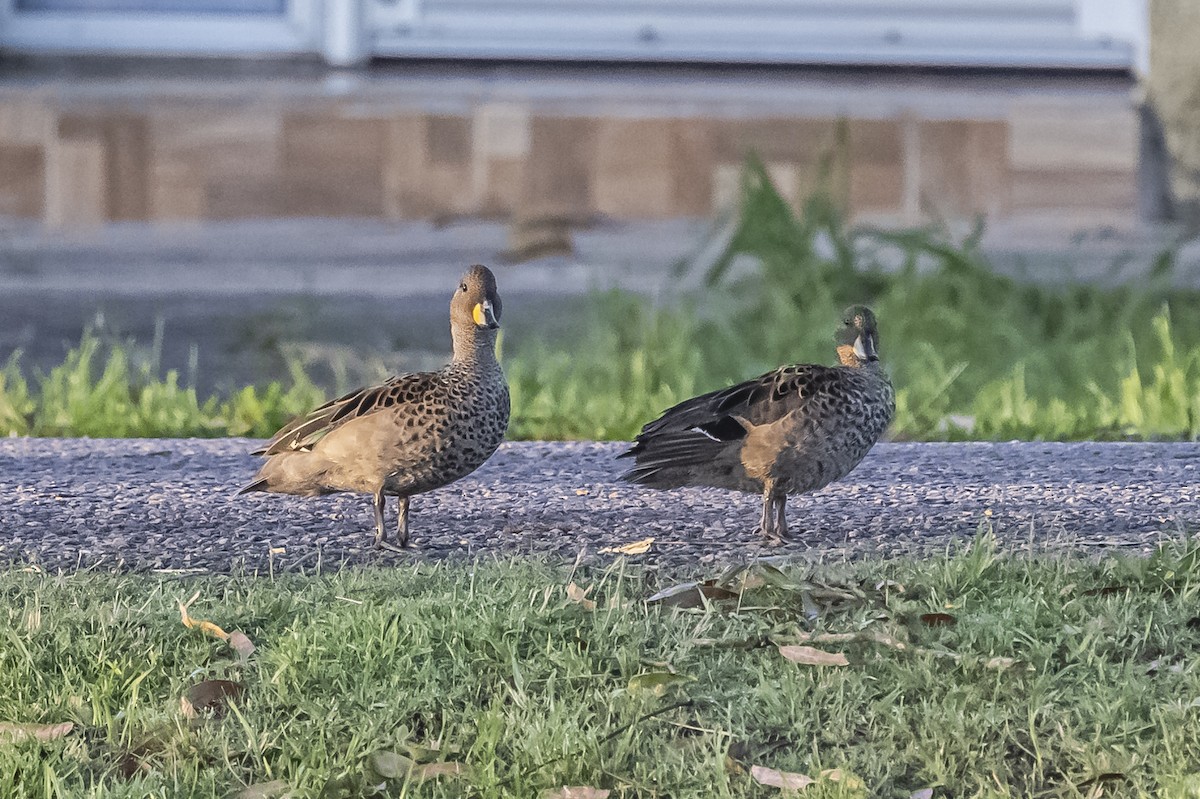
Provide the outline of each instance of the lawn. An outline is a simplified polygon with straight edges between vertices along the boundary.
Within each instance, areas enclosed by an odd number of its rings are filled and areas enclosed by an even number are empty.
[[[756,564],[719,575],[668,574],[627,561],[577,568],[522,562],[445,563],[306,576],[55,575],[9,569],[0,576],[0,795],[7,797],[461,797],[771,797],[789,782],[813,797],[1200,796],[1200,548],[1170,542],[1150,559],[1051,558],[997,550],[985,532],[970,545],[925,560],[874,560],[803,567]],[[686,578],[712,580],[687,588]]]

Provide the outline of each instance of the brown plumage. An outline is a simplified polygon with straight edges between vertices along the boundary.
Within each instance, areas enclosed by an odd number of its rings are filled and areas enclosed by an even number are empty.
[[[387,545],[383,519],[386,496],[399,496],[397,544],[407,546],[409,497],[450,484],[474,471],[492,455],[503,439],[509,416],[509,391],[494,351],[502,308],[493,274],[484,266],[473,266],[463,277],[449,306],[454,358],[440,371],[399,375],[378,386],[359,389],[322,406],[284,426],[258,454],[269,457],[251,483],[240,492],[261,491],[309,496],[348,491],[373,494],[376,547]]]
[[[785,366],[754,379],[684,401],[643,427],[632,448],[620,457],[634,457],[637,464],[622,476],[625,480],[661,489],[689,486],[708,486],[762,494],[764,503],[758,530],[772,539],[786,537],[785,504],[788,495],[811,492],[845,476],[860,462],[889,424],[894,413],[894,392],[888,377],[879,365],[877,351],[878,333],[874,314],[862,305],[848,308],[836,338],[840,366],[802,365]]]

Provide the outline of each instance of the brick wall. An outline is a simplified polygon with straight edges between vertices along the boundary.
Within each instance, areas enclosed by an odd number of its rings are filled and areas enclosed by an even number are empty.
[[[123,220],[202,220],[297,216],[432,218],[448,215],[603,215],[650,218],[709,215],[735,197],[739,164],[748,149],[760,153],[783,193],[797,203],[817,185],[824,163],[834,163],[832,185],[855,214],[912,222],[928,217],[1004,216],[1066,210],[1105,219],[1131,216],[1136,202],[1137,121],[1131,104],[1015,94],[993,109],[923,115],[909,111],[805,115],[801,113],[643,113],[611,106],[580,113],[521,102],[474,102],[459,110],[433,109],[373,97],[275,96],[254,100],[245,95],[98,99],[84,101],[35,90],[0,88],[0,215],[38,218],[64,228]]]

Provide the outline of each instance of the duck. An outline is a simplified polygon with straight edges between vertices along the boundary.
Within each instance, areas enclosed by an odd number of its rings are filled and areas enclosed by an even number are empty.
[[[449,485],[475,471],[494,454],[505,437],[510,413],[509,389],[495,351],[502,309],[495,276],[486,266],[474,265],[463,275],[449,304],[453,354],[449,363],[438,371],[401,374],[377,385],[357,389],[287,423],[256,454],[267,458],[251,482],[237,493],[266,492],[312,497],[344,492],[371,494],[375,521],[374,545],[378,549],[402,549],[408,546],[410,497]],[[395,545],[388,542],[384,517],[387,496],[399,498]]]
[[[755,532],[778,542],[788,538],[785,511],[788,496],[816,491],[846,476],[860,463],[887,428],[895,413],[895,391],[879,360],[879,332],[875,314],[863,304],[846,308],[835,336],[838,365],[798,364],[784,366],[758,377],[680,402],[643,427],[630,448],[618,457],[633,457],[635,464],[621,477],[626,481],[658,489],[710,487],[762,494],[762,513]]]

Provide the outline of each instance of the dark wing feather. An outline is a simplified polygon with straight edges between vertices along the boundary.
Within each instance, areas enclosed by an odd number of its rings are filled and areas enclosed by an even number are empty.
[[[649,441],[666,434],[700,430],[703,438],[729,441],[745,436],[745,429],[737,420],[738,416],[756,425],[768,424],[795,410],[814,389],[838,377],[839,368],[817,365],[794,365],[781,368],[744,382],[686,400],[667,410],[657,419],[645,425],[637,437],[635,445],[620,457],[637,455]]]
[[[332,430],[347,422],[396,405],[427,393],[437,379],[437,373],[414,373],[393,377],[381,385],[361,388],[335,399],[292,421],[279,430],[263,449],[253,454],[268,456],[289,451],[307,451]]]
[[[803,407],[814,395],[835,391],[840,380],[844,379],[843,369],[818,365],[795,365],[784,367],[745,382],[687,400],[669,409],[658,419],[644,426],[633,446],[619,457],[636,457],[636,464],[622,478],[628,481],[663,486],[686,484],[686,476],[692,468],[725,470],[732,448],[736,450],[747,434],[747,425],[757,426],[771,423]]]

